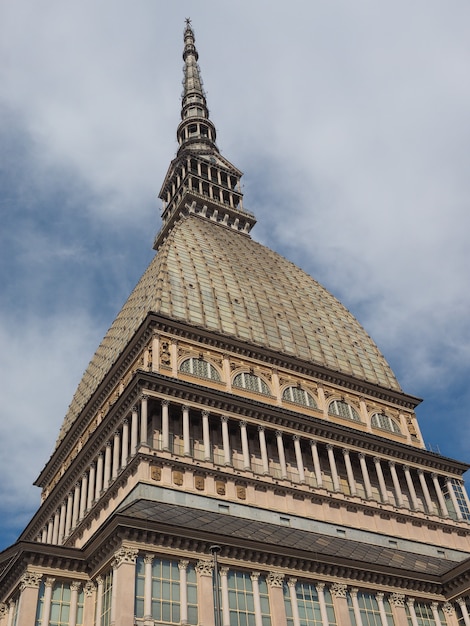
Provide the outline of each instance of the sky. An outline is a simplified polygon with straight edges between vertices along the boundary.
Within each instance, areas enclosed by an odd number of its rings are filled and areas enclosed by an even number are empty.
[[[33,484],[53,451],[58,431],[82,374],[104,334],[153,255],[152,241],[160,226],[159,188],[177,148],[176,135],[180,108],[184,19],[191,16],[207,98],[222,154],[243,171],[244,207],[257,215],[258,223],[251,235],[299,265],[338,297],[373,337],[407,393],[425,399],[416,412],[428,448],[470,463],[470,288],[470,80],[470,6],[466,0],[406,2],[241,0],[227,4],[219,1],[95,0],[2,0],[0,10],[0,550],[15,541],[39,504],[40,492]]]

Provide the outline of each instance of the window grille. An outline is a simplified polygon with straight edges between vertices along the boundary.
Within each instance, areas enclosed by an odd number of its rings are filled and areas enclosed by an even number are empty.
[[[260,393],[266,395],[270,395],[268,386],[264,380],[258,376],[255,375],[248,372],[242,372],[235,376],[233,382],[233,386],[241,388]]]
[[[297,386],[291,386],[286,388],[283,392],[283,400],[285,400],[306,406],[313,408],[317,408],[317,404],[312,396],[308,392],[301,388]]]
[[[350,405],[344,401],[340,400],[333,400],[330,404],[328,410],[329,415],[333,415],[359,422],[360,418],[358,413],[355,408]]]
[[[372,415],[371,422],[371,426],[375,427],[395,433],[402,433],[397,423],[391,418],[384,414],[376,413]]]

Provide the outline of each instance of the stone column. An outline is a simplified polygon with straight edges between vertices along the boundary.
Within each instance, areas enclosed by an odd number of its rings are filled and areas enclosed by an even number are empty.
[[[296,585],[297,579],[293,577],[290,577],[287,582],[290,596],[292,612],[293,622],[293,626],[300,626],[300,619],[296,591]]]
[[[80,483],[76,482],[74,490],[74,496],[72,516],[72,528],[75,528],[78,522],[79,517],[80,495]]]
[[[152,372],[159,372],[159,358],[160,338],[158,333],[154,332],[152,339]]]
[[[358,592],[358,588],[352,588],[350,591],[350,595],[352,602],[353,609],[356,622],[356,626],[363,626],[362,617],[361,615],[357,597]]]
[[[187,569],[189,564],[189,560],[183,560],[183,559],[178,562],[178,566],[180,574],[180,620],[182,625],[188,624],[188,604],[187,581]]]
[[[448,517],[449,515],[448,511],[442,491],[440,484],[438,475],[436,473],[432,473],[431,475],[439,504],[440,511],[441,517]]]
[[[277,430],[275,433],[277,444],[278,453],[280,464],[281,474],[281,478],[287,479],[287,470],[283,440],[281,431]]]
[[[55,581],[55,578],[48,577],[45,581],[45,587],[43,603],[42,620],[42,624],[47,625],[49,624],[50,614],[51,610],[51,606],[52,592]]]
[[[113,589],[111,607],[111,624],[118,626],[127,626],[134,623],[134,604],[135,582],[135,566],[138,550],[134,548],[126,547],[122,547],[114,554],[113,567]]]
[[[299,475],[299,481],[301,484],[305,483],[305,474],[302,456],[301,446],[300,439],[298,435],[294,435],[293,438],[297,467]]]
[[[245,470],[250,470],[251,468],[249,448],[247,432],[247,422],[243,419],[240,423],[240,429],[242,450],[243,462],[243,466]]]
[[[198,561],[196,568],[199,604],[198,611],[199,624],[206,626],[215,626],[214,611],[215,602],[214,598],[213,577],[213,559],[206,559]]]
[[[62,544],[64,537],[65,530],[66,514],[66,502],[64,501],[61,505],[59,521],[58,544]]]
[[[418,475],[422,490],[424,495],[427,511],[429,514],[433,514],[433,505],[426,480],[423,470],[418,469]]]
[[[271,622],[272,626],[285,626],[287,618],[286,619],[285,605],[283,591],[283,587],[284,575],[279,572],[270,572],[267,577],[267,581],[271,614]]]
[[[60,512],[58,511],[57,510],[54,516],[53,529],[53,534],[52,541],[53,545],[58,543],[59,530],[60,516]]]
[[[396,625],[408,623],[407,618],[405,607],[405,595],[401,593],[394,593],[389,596],[389,600],[392,612],[394,623]]]
[[[40,583],[43,576],[39,573],[26,571],[21,578],[20,587],[20,598],[18,602],[18,606],[16,624],[19,626],[33,626],[36,622],[36,614]],[[8,624],[13,624],[13,619],[15,607],[15,603],[13,603],[13,610],[9,616]]]
[[[384,593],[380,592],[378,592],[375,594],[379,609],[382,626],[388,626],[388,621],[385,609],[384,602]]]
[[[96,587],[94,582],[89,581],[84,584],[84,595],[83,618],[83,624],[92,626],[95,622],[96,598],[95,596],[96,592]]]
[[[317,442],[312,440],[310,443],[315,475],[317,485],[318,489],[323,487],[323,482],[321,469],[318,451],[317,446]]]
[[[162,448],[165,452],[170,450],[169,431],[169,401],[163,399],[162,403]]]
[[[343,452],[344,459],[346,468],[348,483],[351,495],[354,496],[357,494],[357,489],[355,480],[352,466],[350,457],[350,453],[348,449],[343,448],[342,452]]]
[[[463,519],[462,513],[455,494],[452,481],[451,478],[447,478],[447,483],[446,481],[447,489],[455,509],[456,516],[459,521]]]
[[[113,446],[112,469],[112,477],[113,481],[117,477],[119,472],[120,452],[120,435],[119,431],[115,431],[113,439]]]
[[[265,427],[260,425],[258,427],[259,440],[261,456],[262,461],[263,473],[268,476],[269,473],[269,464],[267,450],[265,435]]]
[[[470,626],[470,616],[467,608],[466,603],[464,598],[461,597],[456,599],[457,603],[458,603],[461,610],[464,621],[465,626]]]
[[[334,449],[331,444],[327,444],[326,448],[327,448],[328,459],[329,461],[332,478],[333,486],[334,491],[340,491],[340,485],[339,480],[334,453]]]
[[[332,597],[335,615],[337,624],[346,625],[351,623],[348,604],[347,601],[347,585],[337,582],[331,585],[330,590]]]
[[[227,567],[221,567],[220,571],[222,603],[222,626],[230,626],[230,610],[229,605],[228,582],[228,577],[227,579],[229,568]]]
[[[317,591],[319,601],[320,611],[322,622],[322,626],[329,626],[329,622],[326,604],[324,591],[325,587],[325,583],[316,583],[315,587]]]
[[[131,436],[130,453],[131,457],[135,455],[137,450],[138,434],[138,411],[136,406],[133,405],[131,415]]]
[[[413,626],[419,626],[414,606],[415,600],[414,598],[408,598],[406,602],[406,603],[408,607],[411,619],[412,625]]]
[[[152,566],[154,558],[154,554],[146,554],[144,558],[144,607],[143,611],[144,613],[144,621],[152,621]]]
[[[221,416],[222,434],[223,451],[224,455],[224,461],[225,465],[231,465],[230,442],[229,443],[228,416]]]
[[[80,590],[82,585],[81,581],[73,581],[70,586],[71,593],[70,597],[69,620],[69,626],[76,626],[77,618],[78,594]]]
[[[260,596],[259,589],[259,580],[260,572],[253,572],[250,577],[252,582],[253,596],[254,605],[255,621],[255,626],[262,626],[263,624],[261,608]]]
[[[388,461],[393,484],[394,486],[395,495],[396,503],[398,507],[403,507],[403,496],[399,480],[396,469],[395,461]]]
[[[372,498],[372,491],[369,474],[368,470],[365,456],[363,453],[359,453],[359,458],[362,475],[363,477],[366,499],[371,500]]]
[[[96,484],[96,467],[93,462],[90,466],[89,475],[89,479],[87,499],[87,509],[91,509],[94,501],[95,492]]]
[[[389,502],[388,494],[381,465],[380,459],[378,457],[374,457],[374,462],[376,471],[378,478],[380,491],[381,499],[384,504]]]
[[[103,607],[103,592],[104,580],[102,576],[98,576],[96,579],[97,586],[96,597],[96,601],[95,626],[101,626],[101,618]]]
[[[445,616],[447,626],[459,626],[457,617],[454,605],[449,602],[445,602],[442,606],[442,610]]]
[[[109,487],[111,475],[111,455],[112,457],[111,451],[112,445],[111,441],[107,441],[105,449],[105,455],[104,472],[103,489],[105,490]]]
[[[438,610],[439,603],[437,602],[431,602],[431,607],[435,623],[436,626],[442,626],[442,622],[441,622]]]
[[[70,533],[72,523],[73,501],[73,492],[69,492],[67,500],[66,511],[66,516],[65,529],[64,533],[66,538]]]
[[[209,461],[211,460],[211,445],[210,438],[209,415],[209,411],[202,411],[202,418],[203,438],[204,456],[204,460]]]
[[[126,467],[128,461],[129,447],[129,422],[126,417],[123,421],[122,437],[121,456],[121,468]]]
[[[140,444],[148,447],[148,429],[147,425],[148,415],[148,396],[143,393],[141,401],[141,410],[140,433]]]
[[[412,509],[414,510],[418,510],[419,506],[413,481],[411,476],[410,469],[407,465],[404,465],[403,468],[405,475],[405,477],[410,495],[411,499]]]
[[[103,472],[104,464],[103,453],[99,452],[97,459],[96,477],[95,490],[95,501],[99,499],[103,488]]]
[[[183,452],[184,456],[191,456],[190,443],[190,432],[189,411],[189,407],[185,405],[182,408],[183,432]]]

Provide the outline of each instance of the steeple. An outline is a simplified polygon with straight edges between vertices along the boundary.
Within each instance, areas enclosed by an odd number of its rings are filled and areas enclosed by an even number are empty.
[[[243,209],[240,181],[242,172],[221,155],[216,143],[216,128],[210,119],[198,61],[199,56],[195,44],[195,36],[189,19],[187,19],[184,34],[184,48],[183,52],[184,68],[181,121],[177,129],[177,138],[179,146],[176,157],[171,163],[158,197],[163,201],[162,220],[162,227],[155,240],[153,247],[157,250],[166,238],[176,222],[183,216],[191,213],[218,223],[247,235],[256,222],[254,215]]]

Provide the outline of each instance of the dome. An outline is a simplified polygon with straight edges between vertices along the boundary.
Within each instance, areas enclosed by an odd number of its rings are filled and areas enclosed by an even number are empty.
[[[312,363],[387,389],[401,390],[394,374],[375,344],[352,314],[321,285],[293,263],[249,237],[206,219],[190,214],[176,223],[108,331],[82,378],[68,411],[59,436],[60,440],[110,369],[147,315],[151,312]]]

